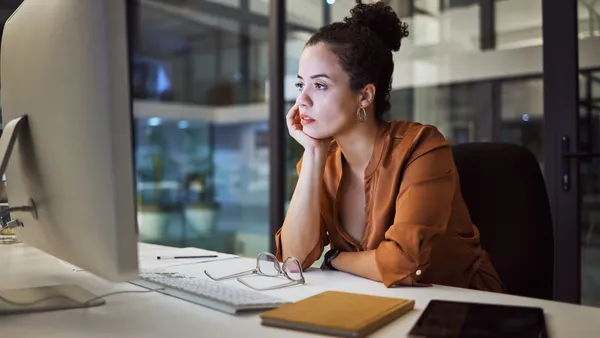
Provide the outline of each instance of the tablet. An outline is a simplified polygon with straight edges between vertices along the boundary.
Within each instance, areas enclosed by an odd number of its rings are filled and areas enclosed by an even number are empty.
[[[487,337],[536,338],[548,338],[544,314],[542,308],[532,307],[514,306],[435,300],[431,300],[422,314],[409,333],[408,337],[430,337],[441,338],[454,337],[458,338]]]

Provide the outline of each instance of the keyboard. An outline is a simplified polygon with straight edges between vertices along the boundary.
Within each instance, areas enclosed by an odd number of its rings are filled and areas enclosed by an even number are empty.
[[[157,271],[148,271],[140,270],[140,280],[130,282],[130,283],[149,289],[165,288],[155,291],[226,313],[235,314],[245,311],[268,310],[289,303],[289,302],[261,292],[246,290],[227,285],[219,282],[192,277],[173,272]]]

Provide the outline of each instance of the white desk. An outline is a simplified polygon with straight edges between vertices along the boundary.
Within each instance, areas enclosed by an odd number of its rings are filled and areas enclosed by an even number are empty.
[[[0,331],[2,337],[48,337],[66,338],[73,337],[141,337],[145,338],[158,337],[242,337],[314,337],[318,335],[261,326],[257,313],[235,316],[222,313],[158,293],[133,293],[108,296],[105,305],[93,308],[0,317]],[[545,309],[550,337],[598,337],[600,329],[600,309],[548,301],[440,286],[428,288],[385,288],[382,284],[339,272],[321,271],[317,269],[306,271],[307,284],[299,286],[273,291],[275,295],[294,301],[328,290],[337,290],[411,299],[416,301],[415,311],[404,316],[373,334],[372,337],[404,337],[427,304],[430,299],[443,299],[492,303],[538,306]],[[12,245],[0,245],[0,289],[36,286],[64,283],[76,283],[99,295],[120,290],[143,290],[128,283],[111,284],[86,272],[75,272],[60,261],[34,248],[22,244]],[[204,278],[204,268],[218,275],[253,268],[256,260],[243,258],[232,259],[173,267],[168,269]],[[140,252],[156,251],[158,247],[140,244]],[[231,280],[223,282],[245,288],[238,281]],[[167,253],[174,248],[163,248],[163,253]]]

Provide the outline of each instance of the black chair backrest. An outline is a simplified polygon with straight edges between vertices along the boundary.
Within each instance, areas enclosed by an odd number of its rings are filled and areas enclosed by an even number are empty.
[[[553,280],[554,246],[552,218],[544,179],[536,158],[528,149],[514,144],[485,142],[487,143],[466,143],[453,146],[453,154],[459,175],[462,194],[472,217],[472,221],[480,231],[482,247],[488,253],[493,264],[510,294],[546,299],[553,299]]]

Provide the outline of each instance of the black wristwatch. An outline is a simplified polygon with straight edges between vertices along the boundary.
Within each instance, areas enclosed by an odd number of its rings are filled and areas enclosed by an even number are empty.
[[[323,267],[330,270],[336,270],[331,263],[342,251],[342,250],[334,248],[335,249],[331,249],[325,254],[324,259],[322,266],[323,269]]]

